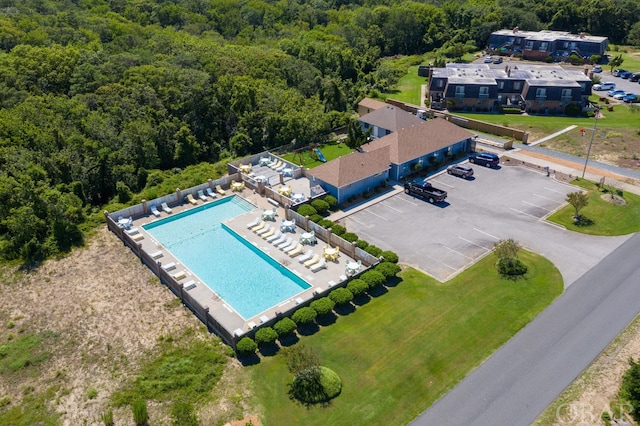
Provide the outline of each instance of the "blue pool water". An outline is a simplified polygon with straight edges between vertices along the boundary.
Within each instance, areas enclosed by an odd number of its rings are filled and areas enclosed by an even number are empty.
[[[230,306],[246,320],[276,305],[309,287],[307,283],[227,228],[222,222],[255,209],[255,207],[239,197],[235,196],[209,203],[143,226],[150,235],[160,243]]]

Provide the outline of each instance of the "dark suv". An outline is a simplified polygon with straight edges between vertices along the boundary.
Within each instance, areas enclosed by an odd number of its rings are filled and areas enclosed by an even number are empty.
[[[481,152],[479,153],[472,153],[469,158],[469,162],[481,165],[485,165],[485,166],[490,168],[495,167],[499,164],[499,158],[496,154],[485,152]]]

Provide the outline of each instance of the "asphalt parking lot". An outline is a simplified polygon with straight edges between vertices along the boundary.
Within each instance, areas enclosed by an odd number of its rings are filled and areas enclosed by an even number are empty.
[[[397,194],[344,218],[347,228],[373,245],[396,252],[403,263],[413,266],[443,282],[450,279],[490,252],[495,242],[512,237],[527,248],[550,259],[563,274],[565,288],[629,237],[596,237],[571,232],[541,219],[565,204],[566,193],[576,191],[575,187],[556,181],[542,173],[516,166],[503,166],[495,170],[473,165],[475,176],[469,180],[443,174],[429,178],[433,185],[448,192],[448,200],[437,206],[403,193]]]

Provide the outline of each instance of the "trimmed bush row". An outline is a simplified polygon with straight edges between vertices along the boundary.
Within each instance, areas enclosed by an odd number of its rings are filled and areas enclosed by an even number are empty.
[[[243,337],[236,345],[237,352],[240,356],[254,354],[258,348],[275,343],[277,339],[291,335],[297,327],[313,323],[319,315],[326,315],[331,313],[336,306],[350,303],[356,296],[364,294],[369,290],[383,284],[389,279],[395,276],[401,270],[398,265],[389,261],[383,261],[373,269],[365,272],[359,278],[351,280],[346,287],[337,288],[330,292],[328,296],[315,300],[307,307],[303,307],[294,312],[291,318],[286,317],[275,323],[273,327],[264,327],[256,331],[255,338]]]

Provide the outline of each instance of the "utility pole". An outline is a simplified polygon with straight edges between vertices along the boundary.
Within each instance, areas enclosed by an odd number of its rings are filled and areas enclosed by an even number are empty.
[[[597,122],[600,117],[600,110],[596,108],[595,113],[595,119],[594,126],[592,132],[586,158],[582,175],[583,180],[584,179],[591,149],[596,131],[597,127]]]

